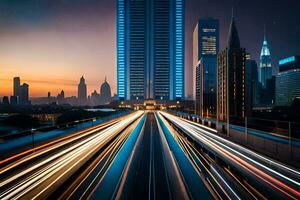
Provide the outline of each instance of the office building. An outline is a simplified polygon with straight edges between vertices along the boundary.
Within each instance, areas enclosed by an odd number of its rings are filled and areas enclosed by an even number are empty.
[[[90,104],[93,106],[101,105],[100,104],[100,96],[95,89],[94,91],[91,95],[91,100]]]
[[[193,75],[195,79],[194,81],[194,91],[196,103],[196,113],[202,117],[216,117],[216,97],[217,79],[216,81],[217,73],[217,55],[219,51],[219,21],[215,19],[208,18],[206,19],[200,19],[197,24],[194,30],[193,37],[193,66],[194,70]]]
[[[61,94],[60,92],[57,96],[57,104],[60,105],[65,103],[65,94],[63,89],[61,92]]]
[[[20,88],[20,77],[14,77],[13,82],[13,96],[19,97],[17,96],[19,96]]]
[[[262,88],[266,88],[267,84],[267,80],[272,78],[272,73],[271,56],[269,46],[269,45],[266,39],[266,37],[264,34],[264,38],[261,52],[260,57],[260,61],[259,78],[259,79],[260,84],[261,82]]]
[[[10,104],[13,105],[17,105],[18,104],[18,100],[17,96],[11,96],[10,99]]]
[[[288,57],[280,60],[279,63],[279,73],[288,71],[292,70],[292,71],[296,69],[300,69],[300,56],[290,56],[292,57]]]
[[[82,76],[80,79],[80,81],[78,87],[78,105],[87,105],[87,85],[86,85],[84,77]]]
[[[22,105],[28,105],[30,104],[29,97],[29,85],[25,83],[23,83],[20,87],[19,100],[19,104]]]
[[[132,100],[154,99],[159,100],[171,100],[184,98],[184,18],[184,0],[117,0],[117,93],[119,99]]]
[[[258,73],[258,67],[256,61],[251,59],[251,58],[250,54],[247,54],[246,57],[246,75],[245,73],[246,79],[246,104],[247,116],[250,116],[251,114],[252,109],[254,105],[258,104],[259,92],[258,93],[259,88]]]
[[[275,96],[276,96],[275,101],[276,105],[281,106],[289,106],[296,98],[300,98],[300,56],[294,56],[283,59],[282,58],[279,62],[279,72],[276,78]]]
[[[110,99],[111,101],[111,90],[110,86],[107,81],[105,76],[105,80],[103,84],[101,85],[100,90],[100,96],[101,102],[102,104],[106,104],[109,103]]]
[[[3,96],[2,103],[2,105],[9,105],[9,100],[8,96]]]
[[[233,120],[243,119],[245,117],[246,101],[245,69],[246,55],[245,49],[240,47],[240,42],[234,19],[232,16],[227,46],[225,50],[221,51],[218,57],[218,75],[217,82],[218,80],[217,99],[217,120],[225,122],[229,124]]]

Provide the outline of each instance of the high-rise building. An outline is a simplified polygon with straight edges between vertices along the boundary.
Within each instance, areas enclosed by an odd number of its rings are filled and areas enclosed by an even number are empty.
[[[9,100],[8,96],[4,96],[2,102],[3,105],[9,105]]]
[[[20,87],[19,100],[19,104],[24,105],[28,105],[30,104],[29,97],[29,85],[25,83],[23,83]]]
[[[258,103],[258,83],[259,85],[258,78],[258,67],[256,61],[251,59],[251,58],[250,54],[247,54],[246,59],[246,67],[245,71],[246,81],[246,104],[247,116],[250,116],[252,111],[253,106]]]
[[[80,81],[78,87],[78,104],[81,105],[86,105],[87,103],[87,85],[86,85],[84,77],[82,76],[80,79]]]
[[[279,63],[279,72],[276,78],[275,96],[276,96],[275,101],[276,105],[281,106],[286,106],[291,105],[291,104],[296,98],[300,98],[300,56],[293,56],[280,60]]]
[[[263,44],[260,56],[260,62],[259,77],[259,81],[262,85],[263,88],[266,88],[267,82],[267,80],[272,78],[272,71],[271,56],[269,47],[268,43],[266,39],[266,36],[264,36]]]
[[[100,96],[101,102],[102,104],[106,104],[109,103],[110,99],[111,101],[111,90],[110,86],[107,81],[105,76],[105,80],[103,84],[101,85],[100,90]]]
[[[61,92],[61,94],[60,92],[57,96],[57,104],[60,105],[65,103],[65,94],[63,89]]]
[[[100,96],[95,89],[94,91],[91,95],[91,105],[94,106],[100,105]]]
[[[219,21],[215,19],[206,18],[208,19],[200,19],[197,24],[194,30],[193,37],[193,67],[196,71],[193,72],[193,76],[195,77],[194,83],[196,98],[196,114],[197,114],[203,117],[215,117],[216,113],[216,97],[217,79],[216,81],[217,73],[217,55],[219,51]]]
[[[17,105],[18,104],[18,100],[17,96],[11,96],[10,99],[10,104],[13,105]]]
[[[117,91],[119,99],[134,100],[152,99],[163,100],[167,100],[180,99],[184,98],[184,18],[184,0],[117,0]]]
[[[226,49],[221,52],[218,57],[218,75],[217,104],[217,117],[218,121],[222,121],[227,123],[227,124],[231,123],[231,120],[237,120],[245,118],[246,100],[245,65],[246,59],[246,54],[245,49],[240,47],[240,42],[234,19],[232,16],[229,34],[228,41]]]
[[[13,82],[13,96],[14,96],[18,97],[20,92],[20,77],[14,77]]]

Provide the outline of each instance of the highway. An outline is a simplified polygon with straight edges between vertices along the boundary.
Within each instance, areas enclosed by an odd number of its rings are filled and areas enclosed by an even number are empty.
[[[144,112],[140,111],[120,119],[116,122],[111,124],[105,128],[101,127],[96,127],[90,130],[90,129],[76,136],[47,147],[40,150],[6,166],[1,168],[0,195],[0,199],[20,199],[42,199],[47,197],[54,191],[77,170],[103,147],[107,144],[123,130],[141,116]],[[59,149],[55,153],[51,152],[55,149]]]
[[[0,161],[0,199],[300,199],[300,172],[297,170],[256,153],[216,135],[215,130],[162,111],[136,111],[128,115],[81,130],[17,154]]]
[[[223,191],[219,193],[222,198],[222,193],[229,198],[244,199],[245,197],[259,199],[300,199],[300,171],[287,166],[256,153],[216,135],[216,131],[212,129],[196,123],[185,120],[165,112],[158,112],[182,133],[177,136],[178,140],[187,153],[201,171],[205,171],[209,180],[215,180],[211,183],[215,182],[215,191]]]

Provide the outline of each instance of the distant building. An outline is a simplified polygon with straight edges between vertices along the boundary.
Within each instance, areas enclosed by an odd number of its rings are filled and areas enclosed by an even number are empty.
[[[259,77],[259,81],[262,85],[263,88],[266,88],[267,84],[267,80],[272,78],[272,71],[271,56],[269,47],[268,43],[266,39],[266,38],[265,34],[264,37],[263,44],[260,57],[260,64]]]
[[[200,19],[197,24],[194,30],[193,37],[193,66],[194,70],[193,75],[195,77],[194,82],[194,93],[196,101],[196,114],[197,114],[203,117],[216,117],[216,101],[217,79],[216,81],[217,73],[217,57],[219,50],[219,21],[215,19],[207,19]]]
[[[100,99],[102,104],[106,104],[110,102],[111,98],[111,90],[110,86],[107,81],[105,76],[105,80],[104,82],[101,86],[100,91]]]
[[[28,105],[30,104],[29,97],[29,85],[25,83],[23,83],[20,87],[19,102],[19,104],[24,105]]]
[[[277,76],[276,77],[276,88],[275,97],[276,95],[275,101],[276,105],[281,106],[289,106],[296,98],[300,98],[300,56],[293,56],[280,60],[279,63],[279,72]]]
[[[84,77],[82,76],[80,80],[80,82],[78,86],[78,104],[81,105],[86,105],[87,103],[87,85],[86,85]]]
[[[100,96],[95,89],[94,91],[91,95],[91,105],[94,106],[100,105]]]
[[[246,104],[247,116],[250,116],[253,106],[258,103],[258,83],[259,85],[258,78],[258,68],[257,64],[255,60],[252,60],[250,55],[248,55],[246,59]]]
[[[14,77],[13,82],[13,96],[18,97],[20,94],[20,77]]]
[[[18,97],[16,96],[11,96],[10,99],[10,104],[13,105],[17,105],[18,103]]]
[[[245,117],[246,101],[245,69],[246,55],[245,49],[240,47],[240,42],[234,19],[232,16],[230,28],[228,41],[227,48],[220,53],[218,57],[218,80],[217,103],[217,120],[229,123],[231,122],[231,119],[242,119]]]
[[[60,105],[65,103],[65,94],[63,89],[60,94],[57,95],[57,104]]]
[[[4,96],[2,102],[3,105],[9,105],[9,100],[8,96]]]
[[[117,83],[117,92],[119,99],[126,100],[142,100],[146,99],[167,100],[184,99],[184,47],[185,41],[184,36],[185,30],[184,26],[185,18],[185,0],[165,0],[147,1],[117,0]]]

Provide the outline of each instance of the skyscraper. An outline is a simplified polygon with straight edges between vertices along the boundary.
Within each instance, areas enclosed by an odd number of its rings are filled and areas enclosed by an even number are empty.
[[[259,81],[262,85],[263,88],[266,88],[267,84],[267,80],[272,78],[272,71],[271,58],[270,51],[268,43],[266,39],[266,38],[265,34],[264,37],[263,44],[260,57],[260,62],[259,77]]]
[[[18,97],[20,92],[20,77],[14,77],[13,82],[13,96]]]
[[[101,102],[102,104],[106,104],[109,103],[109,102],[111,98],[111,90],[110,86],[107,81],[105,76],[105,80],[104,82],[101,86],[100,91],[100,96]]]
[[[252,60],[250,57],[246,59],[246,80],[247,100],[246,104],[248,108],[247,110],[250,110],[254,105],[258,105],[259,103],[259,90],[258,71],[258,66],[255,60]]]
[[[250,54],[247,54],[246,57],[246,62],[245,67],[246,65],[245,74],[245,80],[246,94],[246,104],[247,116],[250,116],[252,113],[252,109],[255,103],[256,104],[257,104],[258,88],[258,70],[256,61],[251,59],[251,58]]]
[[[30,104],[29,97],[29,85],[25,83],[23,83],[20,87],[19,100],[19,104],[24,105],[28,105]]]
[[[219,21],[215,19],[206,18],[208,19],[200,19],[197,24],[194,30],[193,37],[193,66],[195,70],[193,75],[196,79],[194,84],[196,97],[196,113],[203,117],[215,117],[216,113],[216,97],[217,79],[216,81],[217,73],[217,55],[219,51]]]
[[[245,49],[240,47],[240,42],[234,19],[232,16],[228,40],[227,48],[220,53],[218,57],[218,80],[217,103],[217,119],[220,121],[227,122],[228,125],[232,120],[241,119],[245,117],[246,88],[245,83],[245,70],[246,54]]]
[[[80,82],[78,86],[78,104],[81,105],[86,105],[87,103],[87,88],[84,77],[83,76],[80,78]]]
[[[184,4],[184,0],[117,0],[117,91],[119,99],[134,100],[152,99],[165,100],[181,99],[184,98]]]

